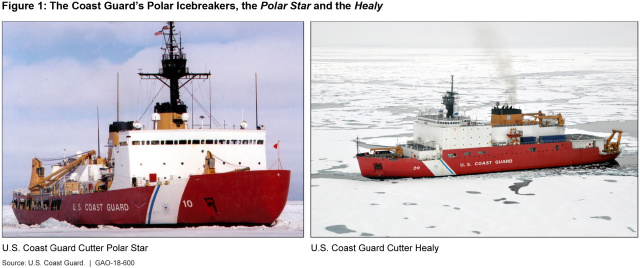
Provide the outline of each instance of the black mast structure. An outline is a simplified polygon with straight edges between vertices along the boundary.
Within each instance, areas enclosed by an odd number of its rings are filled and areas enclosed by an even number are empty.
[[[174,22],[170,21],[156,35],[162,34],[165,39],[165,47],[163,47],[164,53],[162,56],[162,67],[158,73],[139,73],[142,79],[158,79],[170,89],[170,102],[161,103],[156,103],[154,111],[161,114],[168,113],[172,113],[180,115],[187,112],[187,107],[180,99],[179,89],[194,79],[208,79],[211,72],[203,73],[190,73],[186,65],[186,56],[183,52],[183,48],[181,42],[181,33],[175,33]],[[181,117],[173,117],[172,120],[178,128],[184,123]],[[184,83],[180,84],[179,79],[188,79]],[[176,39],[176,35],[180,35],[179,42]],[[164,80],[168,80],[169,84]]]
[[[445,104],[447,111],[446,118],[451,118],[454,114],[454,109],[455,101],[456,97],[454,96],[458,94],[458,93],[453,91],[453,75],[451,75],[451,91],[445,93],[445,97],[444,95],[442,99],[443,99],[442,104]]]

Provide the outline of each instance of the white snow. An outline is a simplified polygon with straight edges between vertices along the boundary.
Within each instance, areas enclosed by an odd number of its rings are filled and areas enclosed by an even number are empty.
[[[518,195],[508,187],[524,181],[513,178],[501,178],[466,176],[431,179],[367,180],[312,179],[312,204],[311,233],[315,236],[436,237],[470,237],[477,236],[500,237],[637,237],[637,215],[636,200],[637,178],[629,176],[559,176],[532,178],[528,185],[519,189]],[[353,232],[341,233],[330,230],[341,225]]]
[[[176,228],[122,228],[106,225],[101,225],[96,228],[77,227],[66,222],[61,222],[51,218],[41,224],[29,226],[18,223],[12,211],[10,206],[3,206],[3,237],[303,237],[303,201],[288,201],[284,210],[273,226],[232,226],[228,227],[220,226],[207,226]]]
[[[554,48],[550,49],[516,49],[508,51],[501,59],[490,58],[482,49],[432,49],[316,48],[312,51],[311,130],[311,237],[356,237],[360,236],[391,237],[638,237],[637,206],[637,134],[625,132],[622,137],[623,152],[619,158],[620,166],[586,166],[496,173],[444,178],[406,179],[377,181],[361,177],[356,158],[356,136],[361,141],[360,152],[368,151],[367,146],[393,146],[411,139],[414,119],[418,111],[440,109],[443,92],[450,90],[451,74],[455,75],[454,88],[458,95],[460,112],[479,120],[489,120],[491,107],[498,101],[504,103],[507,85],[496,67],[500,60],[510,59],[512,77],[517,83],[517,107],[526,112],[561,113],[567,122],[567,133],[581,133],[605,137],[611,135],[611,128],[591,126],[590,132],[579,128],[582,123],[632,122],[637,125],[637,51],[625,49]],[[508,187],[528,182],[517,194]]]

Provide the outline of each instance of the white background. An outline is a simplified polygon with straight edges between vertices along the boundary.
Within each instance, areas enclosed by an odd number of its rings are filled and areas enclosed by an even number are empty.
[[[136,259],[136,267],[180,267],[209,266],[324,267],[328,265],[371,267],[397,267],[401,265],[448,267],[476,266],[491,267],[538,267],[542,266],[559,267],[623,267],[636,266],[640,243],[637,238],[580,238],[570,239],[526,238],[461,238],[457,239],[409,238],[398,239],[392,238],[352,238],[346,239],[310,238],[309,232],[310,206],[305,202],[305,238],[184,238],[163,239],[159,238],[67,239],[2,239],[2,244],[31,244],[35,245],[92,243],[102,245],[109,243],[126,245],[137,243],[150,246],[149,252],[103,253],[87,253],[77,252],[66,254],[47,253],[39,254],[21,252],[15,253],[2,252],[2,260],[50,259],[55,260]],[[107,11],[15,11],[1,10],[2,21],[26,20],[104,21],[123,20],[164,21],[168,20],[183,21],[239,21],[252,20],[305,21],[305,161],[305,182],[309,182],[310,138],[309,72],[310,68],[310,21],[594,21],[637,21],[639,16],[637,5],[631,1],[551,1],[547,0],[529,1],[417,1],[385,0],[381,11],[270,11],[266,10],[258,11]],[[397,244],[435,244],[440,247],[437,254],[413,252],[376,252],[372,253],[354,252],[311,252],[312,244],[323,244],[358,245],[363,243],[368,245]],[[305,200],[309,200],[309,183],[305,183]],[[241,2],[228,0],[223,2],[236,2],[239,7]]]

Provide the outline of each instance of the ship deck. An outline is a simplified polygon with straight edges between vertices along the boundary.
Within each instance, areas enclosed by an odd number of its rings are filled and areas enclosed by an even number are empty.
[[[409,144],[403,145],[401,146],[416,150],[421,151],[430,151],[435,150],[435,147],[427,146],[421,144],[417,144],[413,143],[415,144]]]
[[[598,140],[607,139],[602,137],[586,134],[565,134],[566,138],[562,141],[573,141],[594,140]],[[385,158],[394,158],[399,157],[391,152],[382,151],[377,153],[374,155],[367,153],[362,153],[356,155],[359,157]],[[410,144],[404,144],[400,145],[400,146],[418,151],[433,151],[437,149],[435,147],[423,145],[423,144],[412,143]],[[556,142],[560,141],[555,140],[553,141],[541,141],[529,144],[538,144]],[[496,144],[494,143],[489,147],[508,146],[507,144]],[[410,158],[405,156],[401,156],[398,158]]]
[[[606,139],[604,137],[594,136],[595,135],[581,134],[566,134],[566,141],[583,140],[592,140],[596,139],[598,140],[602,139]]]

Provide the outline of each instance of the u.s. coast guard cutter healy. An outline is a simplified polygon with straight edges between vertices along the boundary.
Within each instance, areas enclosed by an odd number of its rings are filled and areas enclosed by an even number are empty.
[[[139,73],[143,79],[159,79],[170,89],[170,102],[156,103],[151,118],[154,124],[153,128],[144,130],[140,123],[132,121],[115,121],[109,127],[109,150],[107,158],[96,157],[94,150],[78,154],[53,167],[51,175],[45,176],[42,162],[37,158],[33,158],[31,178],[28,189],[13,191],[12,207],[18,221],[23,224],[36,224],[52,218],[78,225],[147,225],[170,224],[194,225],[205,224],[272,224],[283,210],[287,199],[290,177],[290,170],[267,170],[265,140],[265,129],[257,126],[255,130],[246,129],[247,125],[244,121],[239,129],[187,129],[188,119],[187,106],[180,101],[179,89],[192,79],[208,79],[211,73],[190,73],[186,65],[186,59],[181,43],[176,41],[176,33],[173,22],[169,22],[157,35],[163,35],[165,43],[162,66],[158,73]],[[178,83],[183,79],[188,81],[182,84]]]
[[[621,153],[620,142],[622,131],[614,130],[608,139],[587,135],[565,135],[564,119],[561,114],[523,113],[520,109],[504,106],[500,107],[498,102],[491,110],[491,122],[479,122],[458,114],[456,110],[457,93],[453,91],[453,75],[450,89],[442,98],[442,103],[446,108],[435,113],[420,113],[414,122],[413,139],[404,144],[393,147],[373,148],[368,153],[360,153],[356,155],[362,176],[373,178],[396,177],[424,177],[445,176],[575,165],[612,161]],[[617,133],[617,140],[613,140]]]

